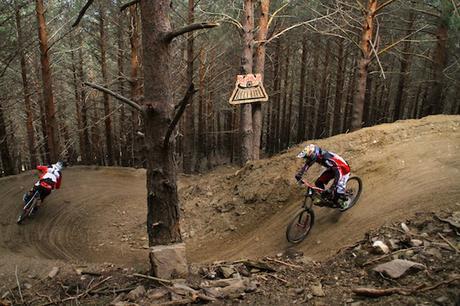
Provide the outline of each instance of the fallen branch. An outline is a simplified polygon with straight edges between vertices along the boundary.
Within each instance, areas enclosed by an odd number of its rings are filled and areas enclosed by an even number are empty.
[[[280,264],[285,265],[289,267],[296,268],[302,268],[302,266],[296,265],[281,261],[281,260],[274,259],[269,257],[264,258],[269,261],[275,262]]]
[[[394,287],[385,289],[371,288],[355,288],[351,290],[358,295],[370,297],[377,297],[386,296],[394,294],[409,295],[418,292],[424,292],[435,289],[442,285],[449,284],[455,281],[460,280],[460,277],[456,277],[449,280],[440,282],[432,286],[423,288],[425,284],[415,287],[411,288]]]
[[[85,14],[87,10],[92,4],[95,1],[93,0],[88,0],[86,4],[84,5],[79,14],[76,20],[72,25],[72,27],[76,27],[79,23]]]
[[[185,110],[187,105],[192,102],[192,98],[196,90],[194,89],[194,85],[195,84],[191,83],[184,97],[178,105],[178,109],[173,119],[168,128],[164,141],[164,147],[168,147],[169,145],[169,141],[170,137],[181,117]]]
[[[133,0],[135,1],[131,1],[125,4],[120,7],[120,12],[121,12],[127,8],[140,2],[140,0]]]
[[[446,238],[440,233],[438,233],[439,237],[441,238],[447,243],[458,253],[460,253],[459,249],[454,245]]]
[[[271,274],[266,274],[269,276],[286,284],[288,284],[288,281],[275,275]]]
[[[380,289],[374,288],[356,288],[352,289],[353,293],[357,294],[358,295],[369,297],[379,297],[386,296],[394,294],[408,295],[411,292],[406,289],[402,288],[395,287],[397,288]]]
[[[175,282],[168,280],[159,278],[151,276],[135,273],[134,272],[133,276],[143,278],[160,282],[172,285]]]
[[[415,246],[417,247],[412,247],[404,249],[401,249],[385,255],[379,257],[372,260],[369,260],[364,263],[363,266],[365,266],[375,262],[380,261],[380,260],[391,256],[395,254],[410,250],[418,249],[419,248],[423,248],[423,246]]]
[[[112,278],[112,276],[110,276],[106,278],[87,289],[83,292],[75,296],[70,297],[60,300],[44,304],[42,305],[44,306],[54,304],[63,304],[68,301],[74,300],[78,300],[78,299],[83,297],[90,293],[96,288],[108,280]]]
[[[84,85],[86,85],[93,88],[106,93],[125,103],[140,112],[142,112],[143,111],[141,106],[135,102],[110,90],[100,85],[88,82],[84,82]]]
[[[200,23],[196,23],[192,24],[186,26],[170,32],[165,35],[164,39],[167,43],[171,41],[178,36],[194,31],[202,29],[213,28],[219,26],[219,24],[218,23],[210,22],[204,22]]]
[[[15,269],[15,274],[18,291],[21,299],[22,304],[24,304],[24,301],[22,293],[20,284],[18,276],[18,269],[16,264]]]
[[[421,289],[420,291],[424,292],[435,289],[442,285],[452,283],[452,282],[460,280],[460,277],[455,277],[449,280],[440,282],[432,286]]]

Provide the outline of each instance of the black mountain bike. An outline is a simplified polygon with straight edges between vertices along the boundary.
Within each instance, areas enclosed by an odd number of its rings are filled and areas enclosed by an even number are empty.
[[[35,212],[37,203],[40,199],[40,192],[37,190],[31,197],[27,197],[27,195],[24,196],[23,200],[24,204],[22,213],[19,216],[17,220],[17,224],[21,224],[27,217],[31,217]]]
[[[286,237],[289,242],[294,243],[301,243],[309,233],[314,224],[315,216],[313,209],[313,205],[338,209],[343,212],[354,206],[357,202],[362,192],[362,181],[359,177],[355,176],[348,180],[346,188],[346,194],[347,200],[343,208],[338,206],[335,202],[325,195],[324,189],[315,186],[303,180],[298,181],[307,187],[307,191],[302,204],[302,208],[295,216],[288,226],[286,232]]]

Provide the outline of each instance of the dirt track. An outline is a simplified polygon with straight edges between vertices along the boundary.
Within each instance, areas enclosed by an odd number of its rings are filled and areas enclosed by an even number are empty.
[[[0,259],[0,274],[14,271],[15,264],[40,274],[51,266],[65,262],[82,263],[96,263],[109,262],[133,266],[146,264],[145,203],[145,171],[132,169],[75,167],[65,169],[62,189],[52,194],[47,200],[46,205],[34,219],[21,226],[16,225],[15,220],[19,212],[22,194],[31,186],[35,178],[31,173],[0,179]],[[366,231],[393,220],[399,220],[420,210],[437,210],[447,206],[460,206],[460,116],[435,116],[416,121],[412,120],[370,128],[346,135],[340,135],[317,142],[326,148],[341,153],[351,163],[353,172],[364,180],[364,192],[357,207],[343,214],[329,209],[316,209],[317,219],[311,235],[297,247],[307,255],[317,259],[330,255],[342,247],[360,239]],[[251,164],[239,171],[235,168],[223,167],[203,176],[180,177],[180,189],[185,219],[183,227],[187,241],[190,260],[196,262],[263,256],[280,252],[290,247],[284,236],[286,224],[298,208],[302,190],[296,187],[292,178],[300,162],[294,158],[300,146],[281,155]],[[231,209],[218,212],[219,207],[229,205]]]

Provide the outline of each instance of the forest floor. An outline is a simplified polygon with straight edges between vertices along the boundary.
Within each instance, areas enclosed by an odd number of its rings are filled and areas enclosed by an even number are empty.
[[[418,120],[406,120],[374,127],[317,141],[320,146],[340,154],[351,164],[353,174],[362,177],[365,191],[356,207],[344,213],[325,208],[315,208],[317,217],[314,228],[304,242],[294,246],[285,240],[285,227],[300,206],[303,191],[292,178],[302,162],[295,157],[302,144],[271,158],[249,163],[243,168],[223,166],[205,174],[179,177],[179,190],[182,206],[182,228],[193,273],[187,285],[173,291],[162,286],[130,299],[144,303],[144,296],[161,296],[183,301],[213,299],[221,293],[189,293],[202,287],[198,282],[210,277],[219,277],[222,265],[241,270],[242,263],[247,270],[231,274],[248,277],[237,284],[231,284],[225,299],[213,303],[288,304],[299,302],[319,304],[356,303],[363,301],[350,291],[356,286],[395,288],[390,296],[371,300],[365,299],[364,303],[397,303],[401,298],[408,304],[423,302],[451,304],[458,298],[460,270],[458,236],[452,227],[434,216],[450,216],[460,209],[460,116],[432,116]],[[36,217],[19,226],[15,222],[20,209],[22,195],[37,179],[30,173],[0,179],[0,278],[0,300],[19,303],[20,298],[17,282],[21,285],[23,297],[38,304],[63,301],[69,303],[77,300],[104,304],[141,283],[132,273],[146,273],[148,248],[145,227],[146,204],[145,171],[140,169],[90,167],[70,167],[64,171],[63,188],[50,196]],[[387,240],[393,234],[400,242],[390,250],[397,256],[423,265],[417,272],[395,280],[382,273],[372,272],[373,265],[361,265],[375,257],[371,243],[377,236]],[[271,265],[271,271],[247,263],[247,258]],[[404,232],[398,224],[412,218],[411,234]],[[411,239],[422,241],[422,247],[410,247]],[[312,170],[306,178],[313,180],[321,169]],[[57,276],[49,279],[48,274],[54,267],[59,269]],[[150,288],[156,283],[143,279],[144,288]],[[187,290],[186,297],[178,292]],[[425,283],[424,288],[412,289]]]

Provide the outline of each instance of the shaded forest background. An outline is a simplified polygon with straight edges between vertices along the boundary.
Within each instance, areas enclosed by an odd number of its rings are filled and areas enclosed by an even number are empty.
[[[372,0],[364,1],[275,1],[271,0],[267,40],[262,42],[266,48],[264,83],[270,101],[262,104],[261,156],[273,155],[303,140],[323,138],[357,129],[353,122],[353,109],[360,92],[365,96],[359,127],[440,113],[460,114],[460,31],[459,2],[451,0],[383,1]],[[0,8],[0,172],[2,177],[32,168],[37,164],[63,159],[72,164],[144,167],[146,161],[142,118],[137,112],[108,95],[84,85],[85,82],[97,83],[134,101],[142,101],[143,89],[140,13],[136,4],[121,9],[127,0],[96,0],[76,27],[72,26],[87,1],[75,0],[2,1]],[[243,1],[172,0],[171,15],[173,26],[178,28],[198,21],[217,22],[220,26],[211,30],[192,32],[173,41],[173,81],[170,85],[178,104],[192,81],[197,91],[173,135],[176,140],[175,160],[186,174],[227,163],[241,163],[241,107],[228,105],[228,99],[235,85],[235,78],[241,71]],[[363,46],[363,22],[372,20],[367,51]],[[255,36],[259,30],[260,1],[254,1]],[[363,79],[363,60],[368,61]]]

